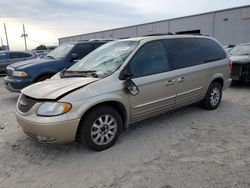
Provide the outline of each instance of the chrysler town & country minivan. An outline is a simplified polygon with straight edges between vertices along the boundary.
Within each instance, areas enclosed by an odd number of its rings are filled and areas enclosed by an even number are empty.
[[[50,143],[62,143],[75,141],[84,142],[90,149],[99,151],[109,148],[115,143],[122,131],[126,129],[129,124],[164,113],[171,110],[194,103],[199,102],[207,109],[214,110],[219,106],[222,96],[222,90],[228,88],[231,82],[229,59],[222,47],[215,39],[204,36],[180,35],[171,35],[167,36],[153,36],[120,40],[108,43],[100,47],[66,70],[60,72],[50,79],[33,85],[23,89],[17,103],[16,117],[24,132],[31,137],[41,142]]]

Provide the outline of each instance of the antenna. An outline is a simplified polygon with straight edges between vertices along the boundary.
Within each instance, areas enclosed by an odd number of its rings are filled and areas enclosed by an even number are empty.
[[[27,50],[27,44],[26,39],[28,36],[27,32],[26,34],[24,23],[23,26],[23,34],[20,36],[24,38],[25,48],[26,52]]]
[[[5,23],[4,24],[5,35],[6,37],[7,48],[8,52],[10,48],[9,49],[9,45],[8,38],[7,31]]]

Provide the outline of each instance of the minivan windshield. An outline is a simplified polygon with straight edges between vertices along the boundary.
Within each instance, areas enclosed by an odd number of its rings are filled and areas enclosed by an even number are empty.
[[[137,46],[140,43],[137,41],[113,41],[115,42],[110,42],[98,48],[86,56],[78,62],[65,71],[65,73],[71,73],[76,75],[76,76],[80,74],[81,73],[84,75],[91,73],[93,76],[93,74],[99,77],[105,77],[110,75],[114,72],[123,64],[126,59],[130,54]]]
[[[250,55],[250,45],[241,45],[234,47],[229,53],[229,55],[234,55],[236,56],[239,55],[237,56],[242,55]]]
[[[57,59],[61,59],[65,58],[65,57],[74,46],[74,44],[63,44],[59,46],[50,52],[44,57],[48,58]]]

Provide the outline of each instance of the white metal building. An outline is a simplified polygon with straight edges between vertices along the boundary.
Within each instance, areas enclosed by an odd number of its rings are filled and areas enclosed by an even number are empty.
[[[200,14],[177,18],[148,23],[125,27],[102,31],[78,35],[60,38],[59,39],[59,44],[77,41],[82,40],[106,38],[125,38],[132,37],[141,36],[159,33],[169,33],[167,32],[176,33],[199,33],[204,35],[208,35],[213,37],[220,41],[223,45],[243,43],[250,42],[250,5],[246,6],[238,7],[222,10],[216,11]]]

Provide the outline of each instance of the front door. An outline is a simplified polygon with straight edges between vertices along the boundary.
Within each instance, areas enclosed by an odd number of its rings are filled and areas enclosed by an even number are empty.
[[[136,96],[130,95],[131,113],[131,121],[133,122],[153,116],[169,110],[173,108],[175,100],[175,93],[176,95],[175,86],[174,76],[171,72],[171,68],[169,65],[165,50],[162,41],[154,41],[144,44],[138,51],[134,56],[130,62],[130,70],[133,76],[133,82],[138,86],[139,92]]]

